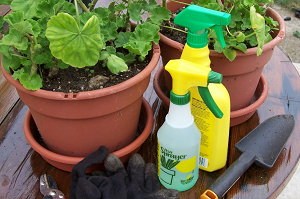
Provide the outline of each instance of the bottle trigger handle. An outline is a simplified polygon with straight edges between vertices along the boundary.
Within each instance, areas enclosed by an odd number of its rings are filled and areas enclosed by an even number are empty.
[[[211,95],[211,93],[209,91],[208,87],[198,87],[198,90],[201,97],[203,101],[210,110],[214,115],[217,118],[221,118],[223,117],[223,113],[215,102]]]

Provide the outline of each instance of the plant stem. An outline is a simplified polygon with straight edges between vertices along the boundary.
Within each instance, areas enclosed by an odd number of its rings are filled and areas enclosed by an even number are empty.
[[[226,24],[226,29],[228,33],[232,36],[234,36],[229,30],[227,25]]]
[[[222,11],[224,9],[224,5],[221,0],[217,0],[217,2],[221,7]]]
[[[95,10],[94,9],[94,8],[96,4],[98,1],[99,0],[93,0],[89,9],[89,11]]]
[[[174,0],[170,0],[170,1],[181,4],[189,6],[190,5],[192,5],[187,3],[186,3]]]
[[[76,12],[77,17],[76,18],[78,26],[80,25],[79,13],[78,8],[77,0],[73,1],[75,2],[75,6]]]
[[[77,8],[77,2],[76,1],[79,1],[78,2],[79,6],[81,7],[84,12],[90,13],[90,11],[82,1],[83,0],[77,0],[74,1],[76,2],[75,5]]]
[[[167,8],[166,4],[166,0],[162,0],[162,7]]]
[[[188,33],[186,31],[179,29],[173,27],[160,25],[160,27],[172,29],[171,30],[181,31],[179,32]]]
[[[129,14],[128,10],[130,3],[131,5],[131,0],[128,0],[128,3],[126,17],[126,32],[131,32],[131,27]]]
[[[32,64],[31,71],[30,75],[36,74],[37,72],[38,67],[34,60],[33,61],[33,57],[35,54],[36,53],[34,47],[35,46],[34,42],[31,42],[30,50],[31,54],[31,57],[30,57]]]

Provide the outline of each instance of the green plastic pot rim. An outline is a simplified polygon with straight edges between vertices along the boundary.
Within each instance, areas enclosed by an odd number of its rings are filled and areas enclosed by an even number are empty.
[[[31,115],[30,111],[28,111],[25,116],[23,127],[24,131],[25,137],[27,141],[34,150],[42,156],[55,162],[57,162],[70,165],[74,165],[84,159],[84,157],[75,157],[67,156],[55,153],[51,151],[50,151],[39,144],[34,138],[31,133],[30,128],[30,120],[32,120],[33,119]],[[125,147],[117,151],[116,151],[112,153],[114,154],[120,158],[128,154],[129,154],[140,146],[147,138],[151,132],[152,128],[154,122],[152,109],[151,107],[145,98],[143,98],[142,105],[146,112],[147,120],[146,124],[143,131],[138,138],[137,138],[131,143]]]

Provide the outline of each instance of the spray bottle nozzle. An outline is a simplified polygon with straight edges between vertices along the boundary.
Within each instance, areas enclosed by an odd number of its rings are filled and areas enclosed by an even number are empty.
[[[177,15],[174,21],[175,24],[188,28],[188,35],[187,42],[189,46],[196,48],[204,48],[207,44],[207,28],[211,28],[215,30],[218,40],[224,48],[226,44],[223,35],[222,26],[230,24],[231,19],[231,15],[227,13],[217,11],[209,9],[194,5],[190,5],[182,11]]]

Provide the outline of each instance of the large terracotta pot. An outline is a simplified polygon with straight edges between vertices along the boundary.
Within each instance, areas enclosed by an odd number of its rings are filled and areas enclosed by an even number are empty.
[[[33,118],[44,141],[48,149],[56,153],[63,155],[79,157],[84,157],[97,150],[100,145],[105,145],[111,152],[116,151],[128,145],[135,139],[143,96],[144,91],[147,89],[150,79],[151,72],[157,65],[160,55],[160,49],[158,45],[154,45],[152,58],[148,66],[136,76],[120,84],[106,88],[92,91],[88,91],[76,93],[67,93],[46,91],[44,90],[30,91],[26,89],[17,81],[12,78],[2,67],[2,71],[7,80],[16,88],[20,98],[29,108]]]
[[[266,14],[279,23],[278,31],[276,31],[272,34],[273,40],[264,45],[262,55],[256,57],[257,48],[251,48],[245,53],[237,51],[237,56],[235,60],[231,62],[223,55],[213,50],[210,50],[211,67],[213,71],[223,74],[223,83],[229,93],[231,102],[231,111],[236,111],[249,106],[253,97],[265,64],[269,61],[274,51],[274,47],[282,41],[285,35],[286,30],[284,21],[280,15],[273,9],[269,8]],[[184,45],[170,39],[161,34],[160,46],[161,48],[161,54],[164,65],[171,59],[179,59],[181,55]],[[182,6],[182,4],[171,2],[167,2],[167,8],[173,12]],[[166,71],[164,71],[167,87],[170,91],[172,81],[170,74]]]
[[[30,111],[28,111],[25,117],[23,127],[25,137],[28,142],[33,149],[43,157],[43,159],[53,166],[66,171],[71,172],[73,167],[85,157],[75,157],[58,154],[45,148],[40,141],[41,137],[31,116]],[[128,145],[112,153],[120,158],[123,163],[127,162],[131,155],[137,152],[140,148],[143,142],[147,139],[151,132],[153,124],[154,119],[153,118],[153,113],[151,107],[145,98],[143,98],[140,117],[139,118],[139,124],[145,129],[138,129],[141,131],[138,135],[135,140]],[[87,171],[87,174],[94,170],[104,169],[103,163],[91,166]]]

